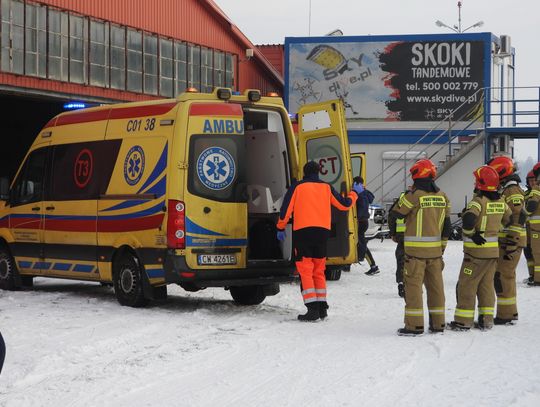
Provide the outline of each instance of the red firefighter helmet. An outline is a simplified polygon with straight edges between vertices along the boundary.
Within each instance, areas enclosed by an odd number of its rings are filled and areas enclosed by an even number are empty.
[[[488,165],[496,170],[500,178],[502,179],[514,173],[516,169],[513,161],[510,157],[504,156],[498,156],[491,159],[488,163]]]
[[[536,163],[538,164],[535,164],[532,170],[532,171],[534,175],[534,177],[538,177],[540,173],[540,162]]]
[[[531,185],[530,180],[535,179],[536,177],[534,173],[534,170],[532,170],[528,172],[526,176],[526,184],[528,188],[531,188]]]
[[[475,188],[484,191],[496,191],[498,188],[500,180],[497,171],[492,167],[488,165],[484,165],[473,172],[475,179]]]
[[[413,180],[420,178],[425,178],[430,177],[434,179],[437,175],[437,171],[435,166],[431,160],[427,159],[421,159],[414,164],[410,169],[410,172]]]

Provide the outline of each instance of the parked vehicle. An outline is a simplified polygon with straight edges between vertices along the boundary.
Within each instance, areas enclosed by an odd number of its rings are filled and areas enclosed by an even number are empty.
[[[233,95],[230,89],[218,88],[211,94],[187,92],[176,99],[109,105],[60,114],[49,121],[36,138],[11,184],[4,179],[0,184],[0,288],[11,290],[30,285],[35,276],[85,280],[114,285],[115,294],[121,305],[144,306],[149,300],[166,298],[168,284],[175,283],[190,291],[211,287],[226,287],[238,304],[256,304],[279,292],[279,284],[294,279],[291,230],[283,243],[276,240],[275,225],[283,197],[294,178],[300,178],[302,165],[310,159],[322,163],[321,177],[339,190],[349,190],[352,183],[349,154],[342,103],[338,100],[303,107],[299,113],[300,128],[297,145],[288,114],[280,97],[263,97],[256,89]],[[329,264],[351,263],[356,259],[356,214],[336,211],[332,226],[335,233],[328,246]]]

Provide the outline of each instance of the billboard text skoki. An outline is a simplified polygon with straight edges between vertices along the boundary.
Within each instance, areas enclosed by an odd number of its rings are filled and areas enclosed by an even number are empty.
[[[348,121],[439,121],[459,106],[464,105],[454,115],[454,120],[468,120],[482,113],[481,93],[477,91],[484,86],[484,43],[480,41],[468,41],[453,40],[449,41],[341,42],[292,42],[288,44],[289,59],[288,96],[289,110],[295,112],[303,104],[339,98],[344,101]]]

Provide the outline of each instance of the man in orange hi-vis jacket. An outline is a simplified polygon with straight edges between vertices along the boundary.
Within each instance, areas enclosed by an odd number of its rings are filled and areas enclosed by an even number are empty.
[[[297,270],[300,276],[302,295],[306,306],[308,310],[306,314],[298,315],[298,319],[302,321],[313,321],[327,317],[326,284],[325,274],[326,254],[326,243],[330,233],[331,225],[331,205],[344,211],[352,207],[357,200],[358,194],[355,190],[348,193],[348,197],[343,197],[333,189],[331,185],[319,179],[320,166],[311,160],[303,167],[304,175],[303,180],[291,186],[285,195],[277,225],[277,234],[278,240],[285,240],[285,228],[293,212],[294,253]]]

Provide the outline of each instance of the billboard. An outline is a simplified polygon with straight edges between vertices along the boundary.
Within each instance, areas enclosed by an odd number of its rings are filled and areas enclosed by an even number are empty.
[[[454,120],[466,121],[483,114],[482,89],[485,85],[485,42],[481,40],[429,40],[425,35],[422,40],[378,41],[350,41],[357,37],[325,38],[313,43],[313,38],[287,40],[285,45],[288,56],[287,86],[289,111],[296,112],[300,105],[338,98],[343,100],[348,121],[378,121],[433,122],[442,120],[455,109],[462,106],[454,115]]]

